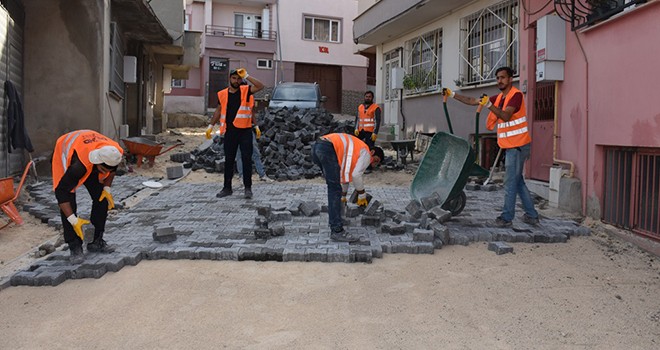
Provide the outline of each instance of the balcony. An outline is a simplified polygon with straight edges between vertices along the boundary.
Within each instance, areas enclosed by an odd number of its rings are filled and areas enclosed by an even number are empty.
[[[277,33],[276,31],[239,28],[227,26],[223,26],[207,25],[205,29],[206,40],[205,49],[215,49],[236,50],[269,53],[274,53],[276,50],[276,43]]]
[[[376,45],[388,41],[431,21],[436,20],[448,14],[453,10],[465,5],[465,0],[445,0],[441,1],[423,0],[381,0],[361,14],[354,20],[353,33],[354,42],[357,44],[363,44]]]
[[[572,31],[587,27],[596,24],[609,18],[616,14],[633,8],[647,2],[647,0],[554,0],[555,9],[562,18],[570,22]]]

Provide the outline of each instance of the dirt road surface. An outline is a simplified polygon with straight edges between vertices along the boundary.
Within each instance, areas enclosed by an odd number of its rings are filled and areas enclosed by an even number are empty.
[[[224,348],[267,349],[653,349],[660,347],[660,266],[656,257],[605,233],[612,227],[587,220],[584,224],[592,227],[592,236],[571,238],[566,244],[513,244],[514,254],[499,255],[487,250],[485,243],[474,243],[467,246],[447,246],[431,255],[390,254],[369,264],[196,261],[144,261],[98,279],[69,280],[56,287],[10,287],[0,291],[0,349],[57,349],[61,348],[210,349]],[[16,266],[23,267],[33,259],[34,247],[45,240],[55,241],[59,233],[23,213],[26,223],[22,226],[12,225],[0,232],[1,274],[7,277]],[[412,175],[402,173],[366,179],[374,183],[406,183]],[[168,157],[157,157],[155,169],[135,170],[143,176],[163,176]],[[221,181],[218,175],[195,172],[182,181]]]

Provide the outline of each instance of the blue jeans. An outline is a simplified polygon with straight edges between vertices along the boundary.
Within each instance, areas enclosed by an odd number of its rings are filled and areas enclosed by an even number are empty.
[[[532,218],[538,218],[538,214],[534,207],[528,188],[527,188],[522,174],[524,163],[530,157],[531,143],[520,147],[506,149],[505,158],[505,177],[504,182],[505,198],[503,210],[500,218],[508,222],[513,220],[515,212],[516,195],[520,196],[523,208],[526,214]]]
[[[313,162],[319,166],[322,170],[328,189],[327,193],[328,199],[329,225],[333,231],[340,231],[343,227],[341,215],[341,201],[342,189],[340,181],[340,170],[338,160],[332,143],[328,141],[317,141],[314,145],[312,151]]]
[[[252,140],[253,138],[253,146],[252,161],[254,164],[257,172],[260,177],[266,176],[263,164],[261,161],[261,157],[258,146],[257,142],[256,137],[253,132]],[[239,177],[242,177],[243,171],[240,148],[237,153],[236,162],[237,169],[238,171]]]

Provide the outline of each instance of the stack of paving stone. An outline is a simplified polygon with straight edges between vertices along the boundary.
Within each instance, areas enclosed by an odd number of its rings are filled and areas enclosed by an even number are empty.
[[[311,153],[312,144],[321,136],[329,133],[342,132],[351,133],[354,127],[352,121],[337,121],[333,119],[333,115],[322,109],[291,109],[283,108],[274,110],[262,110],[257,118],[263,135],[258,142],[259,148],[266,173],[270,177],[280,181],[291,180],[298,180],[302,178],[313,178],[322,174],[320,168],[313,163]],[[172,161],[183,162],[185,168],[191,168],[195,170],[203,169],[208,172],[224,172],[225,157],[221,138],[216,136],[212,141],[207,141],[189,154],[175,154],[170,157]]]

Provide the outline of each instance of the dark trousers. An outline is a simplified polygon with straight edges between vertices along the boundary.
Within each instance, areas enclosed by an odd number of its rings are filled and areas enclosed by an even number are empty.
[[[371,150],[375,147],[375,142],[371,139],[373,132],[362,130],[360,130],[358,135],[357,137],[368,145],[369,149]]]
[[[332,143],[324,140],[319,140],[314,144],[312,152],[313,162],[319,166],[322,170],[327,186],[329,225],[333,231],[339,231],[343,226],[341,215],[341,199],[342,189],[340,181],[340,170],[338,160]]]
[[[96,172],[93,172],[83,184],[89,193],[92,200],[92,207],[90,221],[95,229],[94,240],[101,239],[103,235],[108,212],[108,203],[107,198],[100,202],[99,199],[103,190],[103,184],[99,182],[98,177]],[[82,241],[78,236],[62,211],[60,211],[63,227],[63,233],[65,242],[69,244],[69,247],[82,247]],[[73,213],[77,215],[77,204],[74,192],[72,201],[70,203]]]
[[[224,182],[223,189],[232,189],[232,178],[234,173],[235,163],[238,148],[240,147],[242,162],[244,169],[252,169],[252,155],[253,151],[252,140],[252,128],[240,129],[233,128],[231,129],[227,129],[224,139],[225,164],[224,177]],[[252,171],[243,171],[243,182],[246,189],[251,189],[252,183]]]

